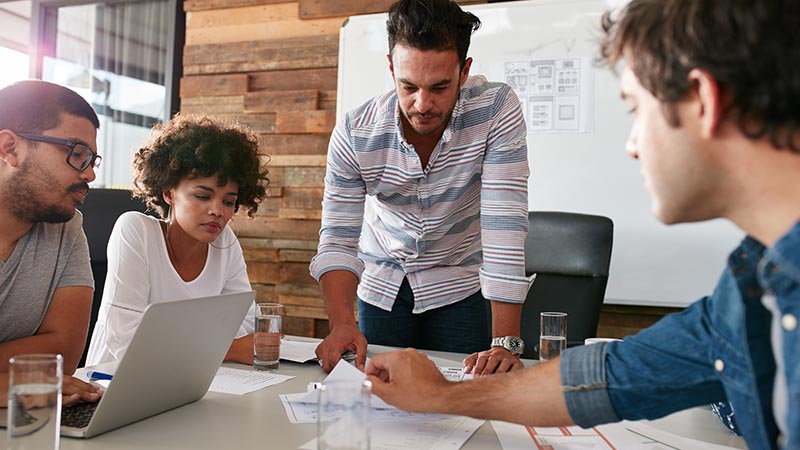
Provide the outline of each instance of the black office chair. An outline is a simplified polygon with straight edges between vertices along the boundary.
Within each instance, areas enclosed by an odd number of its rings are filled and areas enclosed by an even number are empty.
[[[83,367],[101,302],[108,264],[106,251],[109,238],[114,225],[118,217],[126,211],[136,211],[145,212],[146,208],[141,200],[132,198],[130,190],[116,189],[91,189],[85,200],[83,205],[78,208],[83,213],[83,227],[87,238],[95,287],[89,329],[86,343],[83,354],[79,363],[79,367]]]
[[[529,211],[529,229],[525,244],[526,275],[537,273],[537,278],[528,293],[522,312],[521,336],[526,344],[523,358],[538,358],[539,313],[545,311],[559,311],[568,313],[568,343],[582,343],[585,338],[596,336],[599,317],[605,294],[609,271],[613,239],[613,222],[607,217],[574,213]]]

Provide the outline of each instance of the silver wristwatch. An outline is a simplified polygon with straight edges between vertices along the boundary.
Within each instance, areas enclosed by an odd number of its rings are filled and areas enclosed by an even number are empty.
[[[523,353],[525,344],[521,337],[517,336],[505,336],[501,337],[494,337],[491,342],[491,347],[502,347],[504,348],[514,355],[520,355]]]

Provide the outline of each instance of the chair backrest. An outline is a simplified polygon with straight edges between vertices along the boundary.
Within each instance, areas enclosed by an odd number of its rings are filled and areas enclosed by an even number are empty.
[[[107,246],[110,235],[117,218],[126,211],[136,211],[145,212],[146,207],[141,200],[132,198],[130,190],[122,189],[91,189],[85,199],[84,204],[77,208],[83,213],[83,227],[87,238],[95,287],[92,308],[89,330],[83,355],[78,366],[84,366],[86,356],[102,298],[103,290],[107,269]]]
[[[526,274],[536,273],[537,277],[528,293],[522,315],[521,333],[526,346],[523,358],[538,358],[539,324],[539,313],[545,311],[559,311],[568,313],[568,342],[580,342],[589,337],[595,337],[607,284],[613,240],[613,222],[607,217],[574,213],[529,211],[529,229],[525,244]]]

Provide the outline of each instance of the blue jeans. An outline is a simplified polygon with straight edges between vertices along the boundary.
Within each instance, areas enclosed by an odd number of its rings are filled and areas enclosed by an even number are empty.
[[[408,281],[404,278],[391,312],[376,307],[358,299],[359,327],[369,343],[382,345],[464,353],[471,353],[488,349],[490,344],[489,302],[485,300],[480,291],[456,303],[434,309],[418,314],[413,314],[414,296]]]

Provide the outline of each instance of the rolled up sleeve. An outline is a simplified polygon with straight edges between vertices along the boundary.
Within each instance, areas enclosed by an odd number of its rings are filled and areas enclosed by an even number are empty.
[[[358,245],[363,221],[366,190],[352,145],[350,141],[348,118],[336,125],[329,144],[322,211],[320,238],[317,255],[312,259],[309,267],[311,276],[318,281],[323,274],[335,270],[346,270],[352,272],[359,280],[364,269],[364,264],[358,256]]]
[[[528,179],[530,172],[527,155],[526,129],[520,102],[510,87],[498,104],[487,140],[487,147],[483,163],[480,205],[483,264],[480,270],[480,278],[483,296],[488,300],[512,303],[524,303],[528,290],[536,277],[525,275],[525,256],[524,245],[528,229]]]
[[[584,428],[588,428],[599,424],[617,422],[621,420],[614,408],[609,394],[605,368],[606,348],[610,343],[601,343],[581,346],[567,349],[562,354],[560,361],[562,388],[568,411],[574,423]]]

